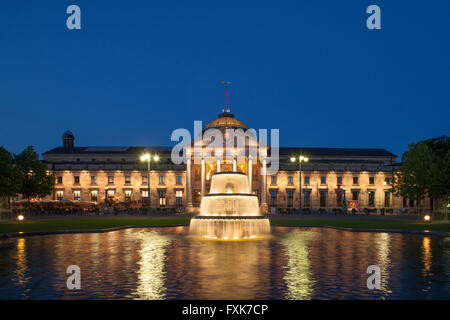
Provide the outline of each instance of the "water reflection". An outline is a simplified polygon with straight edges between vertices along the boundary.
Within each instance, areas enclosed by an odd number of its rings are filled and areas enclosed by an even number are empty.
[[[158,299],[160,300],[165,298],[165,285],[164,266],[166,255],[166,248],[171,242],[169,237],[153,232],[140,232],[135,235],[135,238],[140,240],[140,246],[139,253],[140,259],[137,263],[139,267],[138,272],[138,283],[135,294],[137,299],[154,300]]]
[[[16,255],[16,259],[17,267],[14,271],[14,276],[13,280],[19,287],[24,288],[23,296],[26,297],[29,290],[27,287],[27,283],[29,282],[30,278],[27,274],[28,269],[27,265],[26,250],[26,240],[22,238],[18,239],[16,247],[17,248]]]
[[[375,241],[377,253],[377,264],[380,269],[381,273],[381,284],[380,282],[381,290],[388,296],[391,292],[388,287],[390,272],[389,268],[391,264],[390,256],[391,238],[390,234],[386,233],[372,233],[375,237]]]
[[[287,263],[284,279],[286,281],[287,291],[286,299],[298,300],[311,299],[314,285],[313,273],[310,266],[309,253],[309,242],[314,240],[315,232],[300,230],[293,230],[283,237],[282,238],[281,243],[286,247]]]
[[[450,297],[450,249],[439,245],[440,237],[379,233],[355,233],[339,230],[315,228],[273,228],[274,238],[269,240],[224,242],[191,240],[187,237],[188,227],[173,228],[129,229],[105,233],[70,234],[11,239],[11,246],[0,249],[0,299],[248,299],[422,299],[426,298],[443,299]],[[81,268],[82,290],[68,290],[66,286],[66,268],[73,263]],[[382,275],[381,290],[369,290],[365,284],[368,276],[366,272],[368,265],[379,265]]]
[[[424,276],[428,276],[430,273],[431,268],[432,264],[432,258],[431,241],[429,237],[423,237],[422,243],[423,251],[423,258],[424,267],[423,272]]]
[[[178,242],[171,250],[167,262],[171,267],[167,275],[167,286],[171,288],[183,286],[183,290],[169,290],[173,297],[185,299],[263,299],[269,297],[271,277],[271,270],[274,266],[270,252],[270,241],[230,241],[232,242],[196,240],[190,242],[188,247],[184,243]]]

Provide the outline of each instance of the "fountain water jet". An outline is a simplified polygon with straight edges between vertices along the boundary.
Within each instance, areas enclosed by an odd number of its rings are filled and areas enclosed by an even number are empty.
[[[203,196],[200,209],[200,214],[192,219],[190,225],[190,235],[207,239],[232,240],[252,239],[264,237],[270,234],[270,224],[268,219],[260,214],[257,195],[251,194],[247,177],[244,173],[238,172],[217,172],[212,176],[210,193]]]

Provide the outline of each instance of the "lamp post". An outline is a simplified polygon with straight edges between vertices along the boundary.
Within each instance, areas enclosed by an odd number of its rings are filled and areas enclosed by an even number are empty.
[[[297,156],[291,157],[291,162],[298,162],[299,172],[299,215],[301,218],[302,214],[302,177],[301,179],[302,164],[303,162],[307,162],[309,161],[308,157],[306,157],[302,155],[298,156],[297,158]]]
[[[141,155],[140,160],[143,162],[147,162],[147,181],[148,189],[148,200],[147,217],[150,218],[151,213],[151,209],[150,204],[151,206],[150,193],[150,171],[152,156],[151,154],[147,152]],[[159,157],[158,155],[154,155],[153,158],[154,161],[159,161]]]

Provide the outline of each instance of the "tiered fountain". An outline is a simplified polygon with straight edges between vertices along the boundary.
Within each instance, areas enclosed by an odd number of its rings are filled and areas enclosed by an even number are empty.
[[[270,224],[268,219],[260,214],[257,195],[251,193],[250,190],[247,176],[241,172],[217,172],[212,176],[210,193],[203,196],[200,209],[200,214],[192,219],[190,225],[190,234],[194,236],[208,239],[227,240],[235,240],[261,238],[270,234]]]

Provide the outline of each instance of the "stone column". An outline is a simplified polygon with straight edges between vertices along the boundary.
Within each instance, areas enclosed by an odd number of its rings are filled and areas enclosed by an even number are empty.
[[[189,154],[187,157],[187,162],[186,181],[186,197],[187,207],[188,211],[191,211],[193,207],[192,203],[191,186],[191,158]]]
[[[205,193],[205,178],[206,174],[205,161],[204,157],[202,155],[201,162],[201,195],[203,196]]]
[[[248,172],[249,188],[251,193],[253,192],[252,187],[252,159],[250,155],[248,158]]]
[[[261,212],[263,213],[267,213],[268,209],[267,198],[267,173],[266,158],[263,158],[262,161],[262,180],[261,187],[262,185],[261,196]]]
[[[220,158],[216,158],[216,172],[220,172],[221,170],[221,160]]]

